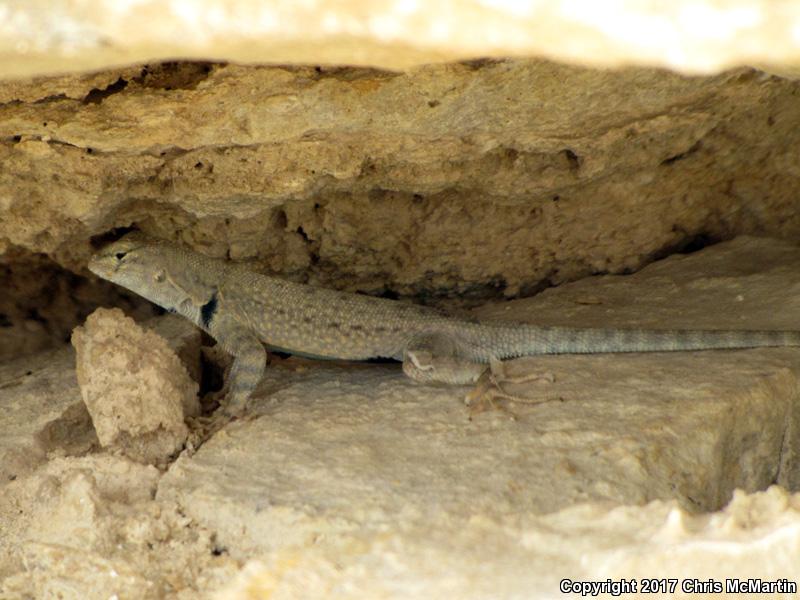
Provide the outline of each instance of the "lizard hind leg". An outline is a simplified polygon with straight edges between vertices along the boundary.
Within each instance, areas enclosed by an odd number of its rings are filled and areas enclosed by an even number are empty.
[[[441,383],[455,385],[476,384],[474,388],[464,399],[472,414],[492,409],[508,411],[496,401],[529,404],[536,404],[553,400],[553,398],[543,399],[521,397],[508,393],[503,387],[506,383],[525,383],[533,381],[554,382],[554,377],[549,373],[541,373],[518,376],[507,375],[503,361],[493,357],[489,359],[489,365],[468,360],[464,357],[467,353],[452,336],[440,333],[427,333],[416,336],[407,346],[403,356],[403,369],[406,375],[417,382],[426,383]]]
[[[403,371],[410,378],[421,383],[439,383],[457,385],[475,383],[486,369],[486,365],[469,361],[461,356],[465,353],[459,352],[459,343],[452,336],[442,333],[425,333],[416,336],[409,342],[403,353]]]

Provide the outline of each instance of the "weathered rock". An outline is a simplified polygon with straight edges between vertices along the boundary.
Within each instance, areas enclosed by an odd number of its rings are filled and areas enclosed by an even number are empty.
[[[0,489],[9,482],[21,477],[46,460],[48,453],[72,454],[84,452],[98,442],[90,418],[83,404],[75,375],[74,351],[65,347],[59,350],[45,352],[0,365],[0,456]]]
[[[227,558],[213,556],[214,544],[211,534],[195,525],[172,506],[152,501],[159,474],[156,468],[135,463],[122,457],[99,454],[81,458],[55,459],[28,477],[7,485],[0,497],[0,596],[5,599],[60,597],[64,600],[122,598],[160,599],[165,598],[199,598],[209,585],[219,586],[233,572],[234,566]]]
[[[527,367],[552,372],[560,383],[525,392],[554,402],[537,406],[512,406],[516,421],[504,415],[480,415],[469,421],[458,390],[421,388],[405,381],[397,369],[374,366],[355,371],[320,367],[272,395],[272,403],[260,418],[230,427],[204,445],[194,456],[180,457],[159,485],[159,498],[177,501],[192,517],[218,533],[219,539],[237,558],[312,542],[317,536],[336,536],[355,528],[382,530],[401,521],[410,525],[478,515],[491,519],[522,512],[549,512],[583,501],[612,501],[618,504],[641,504],[651,500],[675,498],[689,510],[707,511],[721,508],[737,487],[755,491],[784,478],[780,471],[784,443],[800,444],[797,439],[785,440],[786,423],[798,421],[794,404],[800,367],[789,369],[798,352],[750,352],[745,353],[624,357],[549,357]],[[274,368],[282,381],[295,379],[283,369]]]
[[[197,383],[164,338],[153,331],[142,328],[118,309],[99,309],[87,318],[86,324],[73,332],[72,342],[77,352],[77,376],[83,398],[102,446],[115,448],[128,456],[144,462],[162,462],[181,448],[189,433],[183,421],[187,411],[197,415]]]
[[[202,344],[201,335],[201,330],[184,318],[178,315],[167,314],[142,321],[141,325],[154,333],[164,340],[179,359],[193,381],[199,384],[202,378],[201,355]],[[188,394],[182,398],[182,409],[185,416],[192,417],[199,415],[200,407],[196,394]]]
[[[32,353],[0,370],[0,598],[202,598],[213,594],[241,559],[248,565],[222,596],[547,598],[559,595],[559,579],[795,577],[800,555],[800,500],[779,488],[747,495],[774,482],[798,490],[798,349],[635,356],[552,357],[514,361],[510,373],[550,372],[556,382],[510,386],[512,392],[554,402],[509,405],[517,420],[504,413],[481,413],[469,422],[460,389],[416,387],[390,365],[343,366],[290,360],[270,367],[251,419],[229,424],[193,422],[188,433],[178,412],[196,413],[196,398],[179,393],[164,419],[163,386],[188,390],[199,376],[199,333],[182,320],[160,320],[181,362],[158,339],[118,320],[106,330],[125,334],[124,346],[81,364],[82,376],[95,373],[95,415],[118,411],[122,424],[96,419],[102,440],[161,467],[188,434],[187,451],[166,473],[101,451],[76,384],[73,353],[32,354],[56,343],[97,304],[119,305],[121,294],[78,278],[91,251],[115,229],[130,226],[271,272],[329,287],[468,305],[522,295],[592,274],[629,272],[680,249],[751,233],[799,238],[800,84],[746,68],[696,79],[644,68],[608,73],[531,58],[541,55],[584,63],[658,65],[696,73],[749,64],[796,78],[800,8],[766,0],[745,0],[734,7],[709,1],[590,3],[451,2],[291,3],[204,0],[194,3],[0,1],[0,158],[0,359]],[[800,251],[789,244],[743,239],[696,255],[663,261],[633,277],[588,280],[515,303],[483,307],[477,314],[569,325],[799,328]],[[115,358],[167,369],[160,376],[111,381],[101,362]],[[82,337],[98,350],[101,333]],[[204,61],[161,63],[176,56]]]
[[[797,583],[797,561],[800,554],[800,494],[790,495],[778,487],[752,495],[737,493],[729,506],[717,514],[692,516],[672,502],[654,502],[642,507],[577,506],[545,516],[518,514],[489,518],[477,515],[466,519],[447,516],[429,524],[412,526],[402,523],[383,531],[353,531],[334,539],[322,537],[315,543],[276,551],[249,562],[238,578],[217,599],[223,600],[268,596],[272,598],[330,598],[333,589],[338,599],[455,597],[467,600],[487,599],[556,598],[564,596],[562,585],[635,579],[640,593],[644,579],[662,578],[665,592],[674,584],[677,598],[703,592],[710,578],[725,587],[727,578],[739,582],[749,578]],[[796,596],[797,591],[784,586],[787,598]],[[650,591],[639,596],[673,597]],[[570,596],[581,597],[580,587]],[[601,597],[612,597],[610,591]]]
[[[351,68],[209,66],[188,76],[181,64],[137,72],[118,71],[123,83],[91,102],[98,76],[86,76],[82,94],[73,84],[65,98],[62,78],[31,84],[40,91],[0,106],[0,237],[32,251],[48,252],[69,269],[82,270],[91,251],[86,239],[115,227],[134,225],[156,235],[182,241],[209,254],[251,261],[256,269],[271,270],[326,286],[436,298],[445,295],[473,301],[504,294],[510,297],[593,273],[629,271],[695,240],[722,239],[753,231],[788,237],[800,235],[797,201],[800,116],[796,84],[747,70],[695,79],[641,69],[612,73],[525,59],[423,67],[403,74]]]

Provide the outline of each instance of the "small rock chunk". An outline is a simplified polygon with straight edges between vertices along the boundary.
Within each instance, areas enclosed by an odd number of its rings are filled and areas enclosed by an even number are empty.
[[[77,376],[83,399],[90,414],[102,447],[117,449],[132,459],[147,463],[162,462],[181,448],[188,434],[184,419],[185,407],[196,405],[198,385],[190,376],[186,367],[166,340],[155,332],[143,328],[118,309],[99,309],[87,318],[85,325],[74,330],[71,341],[77,352]]]

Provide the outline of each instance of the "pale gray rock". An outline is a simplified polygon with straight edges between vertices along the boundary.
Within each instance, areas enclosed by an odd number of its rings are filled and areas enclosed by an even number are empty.
[[[728,508],[709,515],[689,515],[673,502],[656,501],[642,507],[585,505],[567,508],[545,516],[516,514],[497,519],[474,516],[467,519],[446,516],[432,523],[410,525],[401,518],[387,530],[343,534],[334,539],[320,537],[315,543],[271,552],[249,561],[238,577],[217,596],[215,600],[238,600],[243,597],[356,599],[365,598],[457,598],[467,600],[521,600],[563,598],[562,585],[578,584],[574,597],[579,597],[582,583],[635,580],[640,597],[672,597],[665,593],[641,593],[644,579],[662,578],[665,592],[673,585],[678,598],[684,585],[698,594],[710,580],[725,584],[727,579],[797,582],[797,537],[800,533],[800,496],[775,487],[752,495],[737,493]]]
[[[83,404],[75,375],[75,357],[71,348],[64,347],[59,350],[40,353],[0,365],[0,464],[0,489],[9,482],[21,477],[46,460],[48,453],[78,453],[87,451],[97,440],[89,415]]]
[[[134,598],[148,600],[201,598],[211,583],[217,588],[232,575],[235,567],[229,559],[213,556],[213,534],[198,527],[172,505],[154,502],[153,497],[160,473],[155,467],[134,462],[124,457],[96,453],[85,457],[56,458],[43,465],[33,473],[8,485],[0,496],[0,596],[5,600],[40,598],[58,598],[62,600],[104,600],[110,598]]]

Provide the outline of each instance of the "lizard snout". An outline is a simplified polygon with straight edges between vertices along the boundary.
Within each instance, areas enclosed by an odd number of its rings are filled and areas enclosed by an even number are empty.
[[[100,255],[95,255],[88,261],[88,269],[93,273],[105,279],[110,279],[113,275],[115,271],[115,265],[108,258]]]

